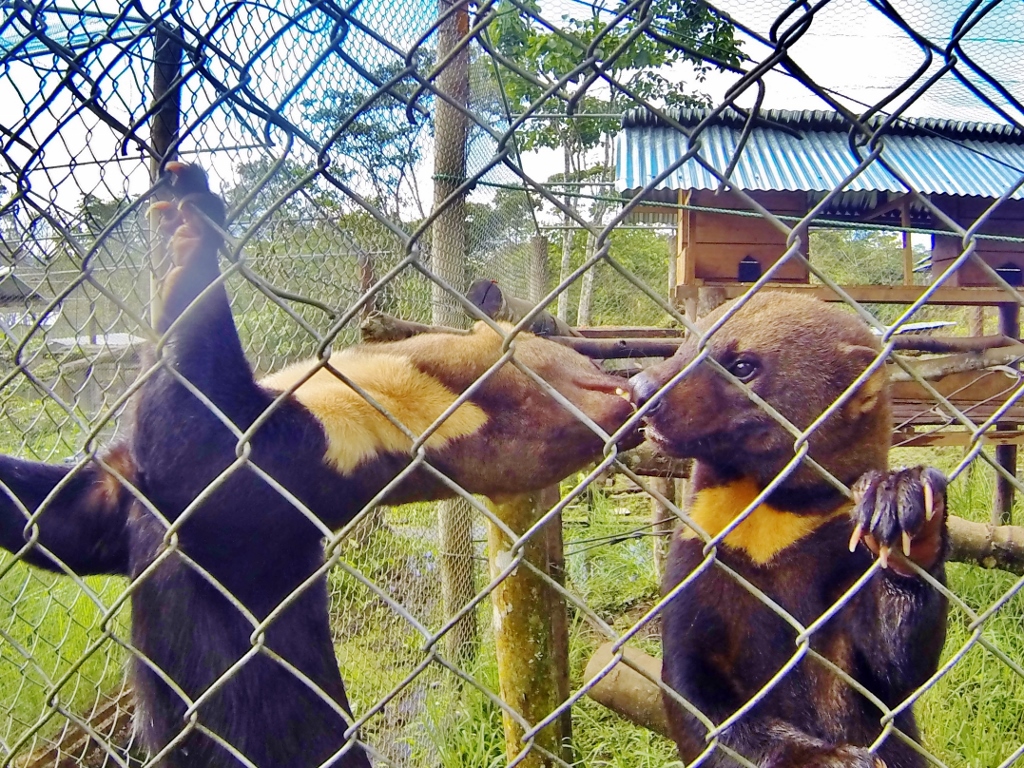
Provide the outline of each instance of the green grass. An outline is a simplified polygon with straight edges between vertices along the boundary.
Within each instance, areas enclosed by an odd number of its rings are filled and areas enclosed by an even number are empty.
[[[102,624],[105,610],[124,589],[124,580],[108,577],[94,577],[83,580],[96,601],[69,579],[12,562],[12,556],[0,553],[0,729],[0,743],[11,745],[26,731],[42,720],[48,720],[37,732],[45,738],[64,724],[63,716],[50,717],[52,697],[71,712],[88,714],[97,703],[101,694],[115,694],[125,677],[126,652],[105,635]],[[127,638],[127,607],[110,621],[111,632],[122,640]]]
[[[986,768],[1000,764],[1024,742],[1024,678],[1002,659],[972,638],[970,613],[951,604],[943,663],[966,648],[966,654],[921,700],[916,710],[925,744],[951,768]],[[1012,592],[1019,578],[1011,574],[951,562],[947,568],[948,586],[977,616]],[[950,512],[969,519],[984,522],[990,520],[995,474],[985,463],[977,462],[950,486],[948,497]],[[1018,668],[1024,671],[1024,598],[1015,593],[983,626],[981,636]],[[894,458],[909,465],[926,461],[948,471],[958,464],[963,453],[955,449],[898,451]],[[1016,494],[1012,519],[1023,522],[1021,494]]]
[[[337,655],[355,710],[362,713],[393,692],[395,697],[368,721],[363,734],[401,765],[482,768],[505,766],[501,710],[482,691],[433,664],[407,685],[406,680],[423,656],[423,637],[414,626],[346,571],[334,568],[330,577]],[[73,670],[57,697],[71,712],[88,713],[101,695],[116,693],[124,678],[126,653],[109,640],[82,662],[86,649],[103,638],[102,609],[69,579],[35,571],[0,555],[0,744],[11,745],[47,713],[52,682]],[[565,511],[564,528],[568,587],[596,614],[620,633],[632,627],[659,597],[650,537],[645,535],[650,503],[644,496],[622,496],[595,487]],[[916,705],[925,745],[950,768],[985,768],[999,764],[1024,741],[1024,677],[976,641],[961,659]],[[444,622],[439,598],[435,506],[422,504],[387,510],[361,529],[343,549],[343,559],[434,632]],[[573,707],[573,743],[577,765],[589,768],[651,768],[679,763],[668,740],[629,724],[586,697]],[[951,563],[949,587],[976,614],[1000,600],[1017,582],[1012,575]],[[984,625],[983,636],[1019,668],[1024,667],[1024,599],[1014,596]],[[981,466],[960,478],[950,489],[950,506],[958,515],[987,520],[992,496],[992,472]],[[579,688],[585,663],[604,638],[588,623],[584,611],[571,609],[570,664],[573,690]],[[481,643],[467,670],[486,691],[499,690],[490,626],[490,603],[485,599],[477,612]],[[970,613],[952,606],[944,658],[950,658],[970,641]],[[894,460],[909,464],[925,461],[949,470],[962,455],[955,450],[899,451]],[[86,579],[102,605],[109,605],[125,586],[119,579]],[[638,633],[632,644],[653,655],[660,654],[657,622]],[[40,736],[52,735],[64,720],[56,715],[39,729]],[[121,637],[128,631],[126,608],[112,624]],[[477,567],[477,588],[486,585],[486,568]],[[477,557],[484,555],[482,541],[477,541]]]

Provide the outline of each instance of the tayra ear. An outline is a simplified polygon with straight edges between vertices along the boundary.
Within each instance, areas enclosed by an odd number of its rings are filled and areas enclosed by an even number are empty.
[[[471,285],[467,294],[467,299],[484,313],[487,317],[496,318],[501,309],[503,301],[503,293],[495,281],[484,278],[476,281]]]
[[[844,411],[848,418],[856,418],[874,411],[879,406],[886,391],[888,380],[887,372],[883,366],[870,376],[857,390],[844,407]],[[851,371],[851,381],[857,378],[862,372],[873,364],[879,355],[879,351],[867,346],[847,344],[839,346],[838,353],[843,359],[837,362],[841,370]]]

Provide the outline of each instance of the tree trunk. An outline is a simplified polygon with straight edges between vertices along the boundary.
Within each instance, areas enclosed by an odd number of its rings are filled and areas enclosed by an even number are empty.
[[[564,661],[558,658],[567,653],[567,646],[559,631],[565,632],[564,603],[559,595],[532,570],[520,564],[492,592],[495,644],[498,668],[500,698],[532,726],[548,716],[563,702],[566,685]],[[490,503],[491,509],[517,536],[529,529],[547,509],[543,492],[506,497]],[[511,543],[497,526],[488,522],[488,550],[491,579],[496,578],[512,561]],[[552,576],[551,550],[552,542],[548,532],[541,531],[525,545],[524,558],[542,571]],[[524,750],[523,729],[517,720],[503,713],[507,760],[512,761]],[[560,719],[536,735],[534,743],[555,755],[561,755],[563,747],[564,721]],[[537,749],[531,749],[517,765],[527,768],[547,768],[555,763]]]
[[[466,115],[444,99],[437,99],[435,113],[434,210],[440,210],[432,228],[432,247],[431,271],[458,291],[466,291],[466,256],[467,240],[465,195],[461,194],[444,203],[458,188],[465,177],[468,125]],[[474,594],[472,532],[472,509],[465,500],[455,499],[438,503],[441,587],[445,617],[451,617],[471,601]],[[467,105],[469,93],[469,51],[463,50],[438,75],[435,82],[438,89],[457,104]],[[454,662],[470,658],[475,650],[477,638],[476,617],[471,611],[445,636],[446,652]],[[437,57],[443,60],[469,32],[468,14],[464,6],[444,20],[438,27]],[[465,325],[465,316],[455,298],[440,286],[432,284],[432,321],[435,325],[458,327]],[[437,12],[442,15],[451,10],[454,4],[451,0],[441,0]]]

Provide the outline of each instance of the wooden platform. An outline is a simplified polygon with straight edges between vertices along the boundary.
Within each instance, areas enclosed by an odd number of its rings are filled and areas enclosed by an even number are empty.
[[[970,444],[971,433],[948,408],[938,402],[922,387],[915,382],[895,382],[893,386],[894,445],[909,447]],[[976,425],[980,425],[990,418],[1014,396],[1024,380],[1021,376],[1011,375],[1008,368],[953,374],[932,382],[932,386],[951,402],[954,407]],[[997,428],[990,428],[985,434],[985,443],[997,445],[1016,445],[1024,443],[1024,431],[1019,431],[1024,424],[1024,398],[1020,398],[1000,417]]]
[[[1000,287],[977,287],[941,286],[929,299],[928,304],[963,306],[992,306],[1009,303],[1024,303],[1024,296],[1018,292],[1016,298]],[[850,296],[860,303],[882,303],[909,304],[915,302],[930,287],[925,285],[857,285],[841,287]],[[716,289],[724,299],[731,299],[742,295],[750,289],[751,284],[728,282],[699,281],[692,285],[680,285],[676,286],[675,299],[681,304],[688,300],[696,300],[701,289]],[[820,284],[769,282],[761,290],[777,290],[813,296],[825,301],[839,301],[843,300],[830,288]]]

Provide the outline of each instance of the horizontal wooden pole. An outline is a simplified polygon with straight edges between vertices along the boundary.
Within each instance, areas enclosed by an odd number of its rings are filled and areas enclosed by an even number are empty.
[[[669,736],[667,716],[663,706],[661,690],[653,680],[661,679],[661,661],[635,648],[627,646],[623,648],[623,660],[618,663],[587,692],[591,698],[634,723],[665,736]],[[589,683],[614,657],[615,653],[611,643],[605,643],[599,647],[589,661],[584,672],[584,680]]]
[[[1005,303],[1016,303],[1015,298],[999,287],[944,287],[937,289],[930,299],[928,304],[939,305],[992,306]],[[858,302],[908,304],[915,302],[930,286],[922,285],[859,285],[855,286],[841,286],[846,293]],[[730,282],[709,281],[696,285],[677,285],[674,298],[680,302],[697,297],[701,288],[714,288],[721,291],[725,300],[743,295],[751,288],[750,284]],[[839,301],[843,300],[830,288],[820,284],[794,283],[767,283],[762,290],[777,290],[813,296],[826,301]]]

